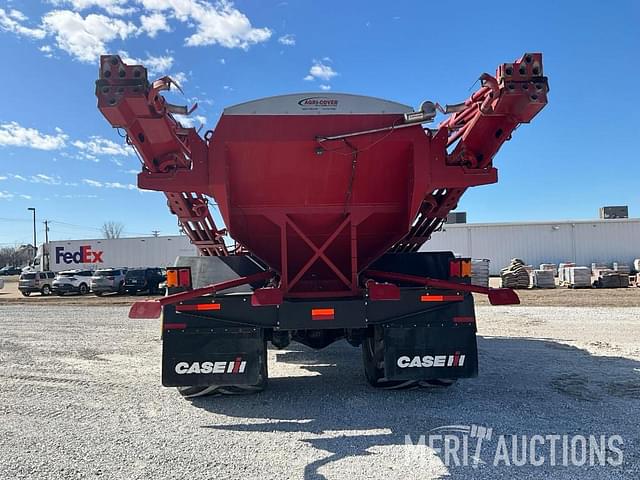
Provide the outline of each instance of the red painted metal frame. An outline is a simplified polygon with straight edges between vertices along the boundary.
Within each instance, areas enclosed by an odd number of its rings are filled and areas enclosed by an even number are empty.
[[[99,109],[113,126],[125,129],[128,141],[141,156],[143,168],[137,179],[140,188],[162,191],[167,195],[168,205],[189,237],[204,255],[226,255],[230,253],[224,241],[227,230],[217,228],[209,211],[207,196],[215,198],[230,234],[240,243],[238,251],[251,251],[279,274],[279,289],[287,297],[319,298],[361,295],[360,274],[384,252],[416,252],[456,206],[460,197],[469,187],[497,182],[497,171],[491,163],[495,154],[520,123],[528,123],[547,103],[548,80],[542,75],[542,54],[532,53],[497,68],[496,76],[481,74],[481,87],[463,103],[442,109],[451,115],[434,130],[424,130],[418,125],[395,129],[405,121],[401,114],[306,116],[291,117],[223,115],[214,133],[208,131],[203,140],[193,128],[184,128],[172,114],[190,114],[188,108],[171,105],[160,94],[173,84],[167,76],[150,85],[145,67],[124,64],[118,56],[102,56],[96,90]],[[327,183],[328,195],[320,196],[313,183],[303,186],[315,199],[289,203],[282,199],[301,186],[288,184],[305,175],[262,181],[261,175],[272,174],[259,161],[288,161],[283,156],[306,158],[319,148],[325,155],[324,161],[304,164],[341,181]],[[380,169],[372,170],[374,164],[399,170],[389,188],[387,199],[379,202],[367,182],[380,181]],[[342,188],[345,172],[342,166],[335,167],[339,155],[350,163],[351,180]],[[341,140],[336,137],[374,128],[387,129]],[[330,196],[347,187],[341,202]],[[333,133],[337,135],[320,143],[317,135]],[[385,165],[392,156],[400,161]],[[323,225],[318,217],[328,218]],[[267,154],[270,148],[278,154]]]
[[[204,287],[166,296],[160,299],[154,300],[140,301],[133,304],[129,313],[129,318],[159,318],[163,306],[175,304],[235,287],[252,283],[268,280],[274,276],[274,272],[269,271],[265,271],[251,275],[221,282]]]
[[[488,295],[491,305],[507,305],[520,303],[518,296],[512,289],[506,288],[494,288],[486,287],[470,284],[464,284],[444,280],[392,272],[387,272],[372,270],[368,270],[362,273],[364,277],[382,279],[400,282],[407,282],[434,288],[438,289],[453,290],[459,292],[463,292],[478,293]]]

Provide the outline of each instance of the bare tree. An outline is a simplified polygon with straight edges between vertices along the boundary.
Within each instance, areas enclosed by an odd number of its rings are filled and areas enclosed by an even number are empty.
[[[7,266],[14,266],[21,267],[26,265],[33,260],[35,253],[35,249],[30,245],[20,245],[20,246],[0,248],[0,267]]]
[[[113,239],[120,238],[125,225],[120,222],[108,221],[103,223],[102,227],[102,231],[104,238],[109,239]]]

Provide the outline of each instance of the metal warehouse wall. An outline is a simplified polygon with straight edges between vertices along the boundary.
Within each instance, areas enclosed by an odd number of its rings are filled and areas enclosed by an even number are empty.
[[[537,266],[541,263],[557,263],[571,261],[580,266],[589,266],[593,262],[611,263],[615,261],[632,265],[634,258],[640,258],[640,219],[614,219],[610,220],[573,221],[534,223],[464,224],[445,225],[443,231],[435,233],[421,251],[438,251],[449,250],[464,256],[490,259],[490,274],[495,275],[514,258],[521,258],[527,263]]]

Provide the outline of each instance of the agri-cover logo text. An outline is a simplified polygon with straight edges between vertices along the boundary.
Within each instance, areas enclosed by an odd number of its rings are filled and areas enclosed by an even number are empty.
[[[75,263],[103,263],[102,254],[103,256],[103,251],[97,251],[91,250],[91,245],[84,245],[79,247],[79,250],[74,252],[65,251],[65,247],[56,247],[56,264],[64,263],[68,264]]]

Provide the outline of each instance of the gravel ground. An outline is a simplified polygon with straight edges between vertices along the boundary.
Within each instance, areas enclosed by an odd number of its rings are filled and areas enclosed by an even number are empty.
[[[304,348],[270,352],[270,385],[268,391],[254,396],[206,398],[186,402],[174,389],[160,387],[160,346],[158,322],[127,320],[125,306],[98,306],[88,309],[77,306],[0,304],[0,477],[51,479],[76,478],[153,479],[178,478],[201,479],[331,479],[496,478],[625,479],[640,478],[640,308],[479,307],[480,377],[459,382],[449,390],[373,391],[364,381],[359,351],[342,342],[318,353]],[[543,434],[621,435],[624,460],[622,466],[491,466],[499,435],[526,435]],[[405,434],[413,440],[435,428],[448,425],[491,427],[493,436],[485,442],[479,458],[489,463],[476,466],[446,466],[442,451],[405,447]]]

